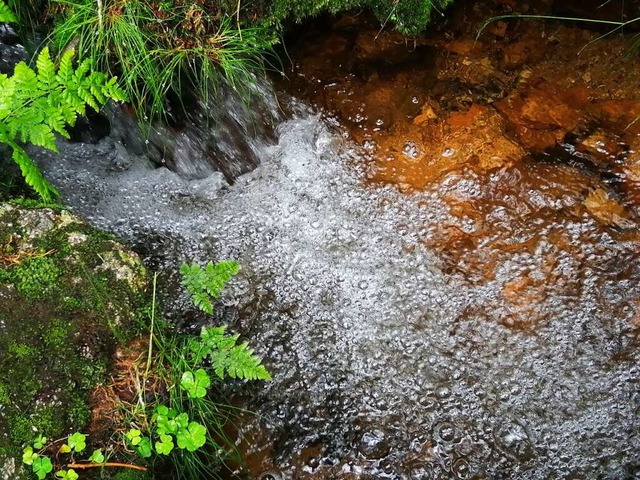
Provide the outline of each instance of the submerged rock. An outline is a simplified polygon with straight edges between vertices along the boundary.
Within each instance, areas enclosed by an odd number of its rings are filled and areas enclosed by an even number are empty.
[[[93,388],[105,379],[108,365],[116,344],[135,333],[136,321],[145,303],[146,271],[137,255],[128,251],[109,235],[93,228],[69,213],[48,208],[32,208],[6,203],[0,205],[0,362],[3,366],[0,377],[0,478],[21,478],[19,456],[23,446],[40,434],[55,439],[84,428],[91,417],[88,395]]]

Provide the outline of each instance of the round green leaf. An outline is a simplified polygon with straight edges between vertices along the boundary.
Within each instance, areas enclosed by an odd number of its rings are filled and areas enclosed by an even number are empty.
[[[30,446],[27,446],[23,451],[23,453],[22,462],[27,465],[32,465],[35,459],[37,459],[39,455],[32,450],[34,449]]]
[[[178,447],[182,449],[186,449],[193,452],[205,444],[207,431],[204,426],[196,422],[191,422],[187,429],[182,429],[176,435]]]
[[[94,451],[89,459],[90,462],[96,463],[100,464],[105,462],[105,458],[104,455],[101,450],[97,449],[99,450],[94,450]]]
[[[174,446],[172,437],[168,435],[162,434],[160,436],[160,440],[156,442],[155,447],[157,453],[163,455],[167,455],[173,450]]]
[[[76,432],[70,436],[67,443],[69,447],[77,452],[83,451],[86,447],[86,435]]]
[[[51,460],[47,457],[39,457],[34,460],[32,466],[33,471],[37,476],[41,480],[43,480],[47,474],[51,472],[53,468]]]
[[[149,458],[152,454],[152,447],[151,440],[147,437],[141,437],[137,446],[136,451],[139,456],[143,458]]]
[[[187,395],[191,398],[203,398],[206,394],[206,389],[211,385],[211,381],[204,369],[199,369],[194,372],[187,372],[183,373],[180,384],[180,387],[187,392]]]

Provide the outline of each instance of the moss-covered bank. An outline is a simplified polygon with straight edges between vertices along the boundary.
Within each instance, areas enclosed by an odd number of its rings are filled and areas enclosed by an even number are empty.
[[[31,208],[3,202],[0,206],[0,366],[0,478],[20,478],[19,454],[23,445],[41,432],[50,438],[57,438],[86,426],[91,417],[88,396],[93,388],[105,380],[110,359],[116,345],[135,335],[146,304],[147,275],[138,257],[127,250],[110,236],[91,227],[64,210],[57,211],[49,208]]]

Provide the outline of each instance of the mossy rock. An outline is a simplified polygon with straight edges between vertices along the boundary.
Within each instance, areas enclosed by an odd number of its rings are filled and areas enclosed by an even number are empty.
[[[41,433],[50,438],[59,438],[86,426],[91,416],[88,397],[93,388],[105,381],[109,362],[116,346],[137,334],[147,305],[147,274],[137,255],[127,250],[111,236],[93,228],[64,210],[57,211],[49,208],[28,208],[23,205],[0,202],[0,478],[21,478],[19,456],[23,446]]]

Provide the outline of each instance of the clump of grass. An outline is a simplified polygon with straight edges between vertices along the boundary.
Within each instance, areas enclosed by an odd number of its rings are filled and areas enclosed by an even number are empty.
[[[172,91],[180,96],[184,91],[184,87],[195,88],[205,99],[221,80],[225,81],[237,89],[252,83],[254,73],[263,70],[263,53],[272,45],[263,29],[255,27],[242,28],[232,17],[217,9],[210,9],[206,2],[199,0],[177,2],[146,0],[132,2],[123,0],[53,0],[60,10],[51,36],[59,51],[74,46],[82,57],[92,59],[99,70],[120,76],[124,89],[136,108],[152,117],[164,114],[167,94]]]

